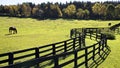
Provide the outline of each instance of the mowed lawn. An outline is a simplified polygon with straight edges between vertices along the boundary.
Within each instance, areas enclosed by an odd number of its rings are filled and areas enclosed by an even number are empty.
[[[69,37],[70,29],[74,28],[91,27],[108,27],[108,23],[110,23],[111,22],[112,24],[113,25],[120,22],[120,20],[115,21],[110,21],[92,20],[76,20],[72,19],[66,20],[68,19],[63,19],[49,20],[51,19],[44,20],[40,20],[28,18],[23,18],[5,17],[0,17],[0,54],[3,53],[19,50],[35,47],[42,46],[44,45],[53,43],[65,40],[70,38]],[[110,45],[111,51],[111,52],[107,59],[98,67],[100,68],[118,68],[120,67],[120,63],[119,59],[120,55],[119,56],[120,52],[119,43],[120,39],[120,35],[117,35],[116,38],[116,40],[109,40],[108,43],[109,47]],[[8,29],[11,26],[15,26],[17,28],[18,32],[18,34],[12,35],[7,35],[9,34]],[[87,42],[87,45],[90,45],[91,43],[92,42]],[[89,41],[91,40],[86,40]]]

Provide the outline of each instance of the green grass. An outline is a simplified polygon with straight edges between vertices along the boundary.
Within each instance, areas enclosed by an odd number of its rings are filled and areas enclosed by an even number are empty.
[[[93,20],[69,20],[65,19],[49,20],[50,19],[44,20],[39,20],[28,18],[22,18],[6,17],[0,17],[0,53],[4,53],[14,51],[30,48],[35,47],[42,46],[48,44],[57,42],[65,40],[69,38],[69,35],[70,29],[74,28],[91,27],[105,27],[109,25],[107,24],[111,22],[112,24],[113,25],[120,22],[120,20],[114,21],[109,21]],[[100,68],[118,68],[120,67],[119,55],[120,51],[119,44],[120,37],[118,34],[116,40],[108,41],[109,45],[110,46],[112,51],[111,52],[107,59],[98,67]],[[8,33],[8,29],[10,26],[14,26],[17,27],[18,30],[18,34],[14,35],[7,35]],[[88,38],[87,41],[87,45],[89,45],[92,43],[90,42],[94,43],[94,42],[89,40]]]

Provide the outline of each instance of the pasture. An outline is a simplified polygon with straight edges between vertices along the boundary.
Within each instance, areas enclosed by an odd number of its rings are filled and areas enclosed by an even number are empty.
[[[23,18],[5,17],[0,17],[0,53],[4,53],[13,51],[25,49],[34,47],[41,46],[48,44],[57,42],[68,39],[69,37],[70,29],[74,28],[91,27],[104,27],[108,26],[108,23],[112,22],[112,25],[120,22],[119,20],[115,21],[111,21],[91,20],[69,20],[65,19],[49,20],[51,19],[43,20],[39,20],[28,18]],[[111,51],[111,52],[107,59],[98,67],[102,68],[119,68],[120,66],[120,58],[119,60],[120,54],[119,56],[120,50],[119,45],[120,35],[116,35],[116,40],[109,40],[108,43],[109,47],[110,45]],[[9,35],[8,28],[11,26],[15,26],[17,29],[19,34]],[[88,39],[87,40],[87,46],[95,42]]]

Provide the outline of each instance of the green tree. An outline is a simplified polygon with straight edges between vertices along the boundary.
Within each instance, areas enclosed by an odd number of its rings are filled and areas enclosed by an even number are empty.
[[[88,19],[89,17],[90,12],[86,9],[84,10],[80,8],[78,9],[77,10],[76,15],[78,19]]]
[[[115,6],[113,4],[109,4],[107,7],[107,13],[106,11],[107,19],[114,19],[115,15]]]
[[[88,19],[90,14],[89,10],[85,9],[84,12],[84,19]]]
[[[118,4],[115,8],[115,15],[116,19],[120,19],[120,4]]]
[[[77,10],[76,15],[78,19],[83,19],[84,17],[84,10],[80,8],[78,9]]]
[[[4,6],[1,5],[0,8],[0,13],[3,13],[4,11]]]

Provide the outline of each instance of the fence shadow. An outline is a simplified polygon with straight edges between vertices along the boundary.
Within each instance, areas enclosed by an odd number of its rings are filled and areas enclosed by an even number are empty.
[[[99,55],[99,57],[94,60],[93,61],[89,66],[89,68],[96,68],[105,61],[109,54],[110,54],[111,50],[109,46],[108,45],[104,51],[103,49],[103,53]]]
[[[5,36],[8,36],[13,34],[7,33],[9,34],[5,34]]]
[[[51,65],[54,64],[55,61],[52,59],[50,61],[45,63],[46,64],[40,64],[42,63],[37,64],[34,66],[32,67],[37,68],[46,68],[46,67]],[[68,56],[72,56],[71,55],[68,55],[64,56],[58,59],[61,60],[65,60]]]
[[[91,59],[92,63],[91,61],[91,64],[88,65],[88,68],[96,68],[106,60],[111,51],[110,47],[108,46],[107,45],[104,49],[104,50],[101,51],[101,54],[96,55],[94,60]],[[46,68],[46,66],[48,66],[54,63],[56,61],[53,60],[49,60],[51,61],[43,65],[39,64],[39,66],[35,65],[34,67],[37,68]],[[67,58],[67,57],[71,55],[67,55],[67,56],[62,57],[59,59],[63,60]],[[79,65],[77,65],[73,68],[78,68],[82,66],[83,64]],[[64,65],[69,65],[67,63]],[[61,68],[63,67],[58,67]],[[86,66],[84,67],[86,68]],[[79,64],[79,63],[78,62],[78,64]],[[85,64],[85,63],[84,62],[84,64]],[[54,67],[53,66],[53,68],[54,68]]]

